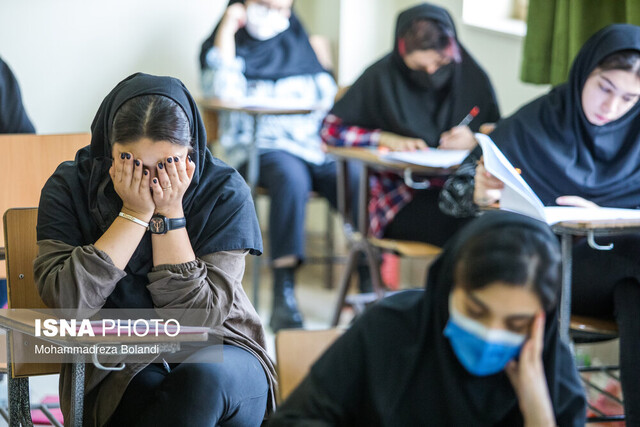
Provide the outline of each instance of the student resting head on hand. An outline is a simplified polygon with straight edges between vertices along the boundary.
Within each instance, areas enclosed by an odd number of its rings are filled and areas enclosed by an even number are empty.
[[[557,240],[547,224],[514,213],[491,212],[473,221],[452,238],[430,269],[425,291],[407,291],[385,299],[366,312],[315,364],[306,378],[276,413],[270,425],[314,425],[314,421],[346,426],[471,425],[504,426],[533,425],[583,426],[586,412],[584,392],[569,349],[558,337],[556,308],[560,284],[560,252]]]

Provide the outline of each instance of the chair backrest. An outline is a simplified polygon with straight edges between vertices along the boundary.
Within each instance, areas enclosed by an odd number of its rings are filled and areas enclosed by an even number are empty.
[[[90,144],[90,133],[85,133],[75,134],[41,135],[27,134],[10,134],[0,135],[0,150],[4,155],[4,165],[0,169],[0,183],[4,183],[0,192],[0,215],[10,208],[38,206],[41,190],[45,183],[61,162],[73,160],[77,151],[81,148]],[[0,261],[0,278],[4,277],[5,268],[4,261]],[[4,235],[0,224],[0,247],[4,247]]]
[[[336,339],[342,334],[343,330],[338,328],[323,330],[301,330],[297,329],[287,330],[282,330],[277,333],[275,342],[277,369],[279,380],[279,401],[283,402],[289,395],[299,384],[307,374],[313,364]]]
[[[25,308],[29,309],[46,308],[46,306],[40,297],[34,280],[33,263],[38,251],[36,238],[37,208],[13,208],[6,211],[3,218],[7,269],[7,285],[9,308]],[[26,360],[23,356],[25,351],[32,352],[36,342],[35,338],[15,332],[11,332],[11,363],[12,375],[15,377],[54,374],[59,372],[60,365],[56,363],[19,363],[20,360]]]

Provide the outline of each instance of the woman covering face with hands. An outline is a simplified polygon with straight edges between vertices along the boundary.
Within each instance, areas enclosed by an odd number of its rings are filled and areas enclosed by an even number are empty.
[[[184,216],[182,201],[184,195],[191,182],[196,167],[188,153],[192,150],[191,145],[180,145],[186,142],[190,144],[190,131],[186,120],[174,122],[174,126],[181,124],[183,128],[176,126],[181,135],[176,135],[175,141],[154,141],[146,136],[129,142],[131,129],[125,124],[134,121],[136,112],[143,111],[152,104],[153,108],[179,111],[170,99],[150,95],[134,98],[120,108],[114,119],[112,153],[114,160],[109,172],[116,192],[123,202],[122,212],[148,223],[153,234],[160,235],[167,228],[181,224]],[[144,130],[140,129],[136,134],[142,134]],[[172,222],[167,221],[163,218],[171,218]]]
[[[208,326],[225,344],[204,343],[196,347],[183,347],[184,361],[164,365],[155,355],[143,363],[127,363],[124,370],[107,372],[86,364],[84,422],[92,425],[184,425],[217,425],[226,422],[257,426],[274,406],[275,372],[266,351],[261,322],[241,287],[245,253],[260,254],[262,245],[254,207],[247,186],[237,172],[212,156],[206,147],[206,133],[193,99],[182,83],[174,78],[135,74],[120,82],[104,100],[93,122],[91,144],[78,152],[74,161],[61,164],[42,190],[38,219],[39,253],[34,265],[35,276],[42,300],[51,308],[69,308],[96,311],[102,308],[198,310],[200,326]],[[70,416],[71,370],[64,364],[61,371],[61,406],[65,417]]]
[[[584,392],[569,349],[559,338],[555,310],[560,283],[560,254],[558,242],[547,225],[531,218],[507,212],[491,212],[471,222],[450,240],[429,270],[425,291],[408,291],[386,298],[366,312],[315,364],[303,382],[278,409],[269,425],[408,426],[418,425],[457,426],[583,426],[586,412]]]

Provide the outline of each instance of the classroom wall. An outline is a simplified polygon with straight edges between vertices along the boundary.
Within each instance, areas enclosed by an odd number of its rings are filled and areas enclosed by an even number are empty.
[[[34,0],[22,1],[0,0],[0,55],[7,61],[19,80],[26,108],[39,133],[79,132],[87,131],[102,99],[123,78],[137,71],[179,77],[195,95],[199,93],[198,53],[201,43],[210,33],[226,5],[228,0]]]

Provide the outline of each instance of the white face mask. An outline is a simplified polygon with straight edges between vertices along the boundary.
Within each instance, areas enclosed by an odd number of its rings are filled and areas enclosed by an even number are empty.
[[[246,29],[250,36],[258,40],[266,40],[274,37],[289,28],[289,19],[284,16],[276,10],[270,9],[262,4],[252,3],[247,8],[247,16]]]

